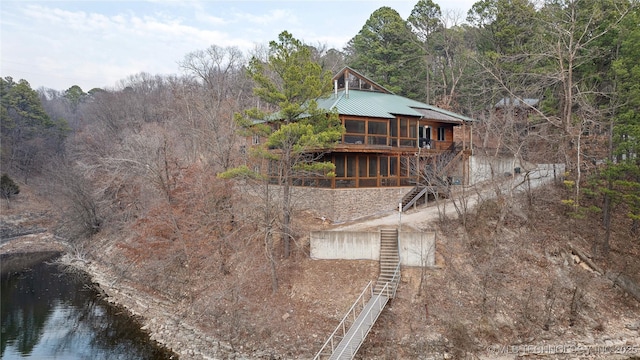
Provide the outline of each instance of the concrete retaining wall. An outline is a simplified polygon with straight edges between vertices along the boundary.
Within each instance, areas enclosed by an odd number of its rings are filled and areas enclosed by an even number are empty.
[[[350,260],[361,259],[378,260],[380,252],[380,235],[376,232],[348,232],[326,231],[319,231],[310,233],[310,253],[312,259],[341,259]]]
[[[474,155],[470,157],[469,161],[470,173],[470,185],[496,178],[504,177],[507,174],[513,174],[516,167],[524,168],[523,167],[519,160],[515,158],[498,158]]]
[[[353,260],[358,259],[379,260],[380,252],[380,232],[350,232],[328,231],[317,231],[310,234],[311,259],[336,259]],[[435,265],[435,233],[399,232],[400,257],[402,266],[425,266],[429,267]]]
[[[526,171],[530,171],[532,176],[550,179],[556,179],[561,178],[565,170],[564,164],[534,164],[514,158],[498,158],[474,155],[470,157],[469,161],[470,171],[470,185],[497,178],[513,175],[516,168],[520,168],[521,173],[525,173]]]
[[[399,232],[399,240],[401,264],[405,266],[421,266],[431,267],[435,265],[435,258],[436,236],[435,232],[426,232],[422,233],[412,232]]]

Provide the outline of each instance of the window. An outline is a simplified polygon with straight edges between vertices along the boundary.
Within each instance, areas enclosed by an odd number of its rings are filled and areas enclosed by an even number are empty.
[[[343,156],[336,156],[335,158],[335,162],[336,170],[335,168],[336,177],[344,177],[345,175],[345,157]]]
[[[440,141],[445,141],[446,129],[447,128],[442,127],[438,127],[438,135],[437,140]]]
[[[390,164],[389,168],[390,172],[390,176],[397,176],[398,174],[398,157],[390,157],[389,160],[390,160]]]
[[[417,138],[417,129],[418,125],[416,120],[410,120],[409,123],[409,137],[412,138]]]
[[[369,159],[369,177],[377,177],[377,157],[375,156],[370,156]]]
[[[408,119],[400,119],[400,137],[407,137],[408,135]]]
[[[387,123],[385,122],[369,121],[368,124],[368,134],[385,135],[387,134]]]
[[[343,142],[346,144],[365,144],[365,121],[359,120],[350,120],[348,119],[344,121],[346,132],[343,138]]]
[[[365,145],[379,145],[388,146],[388,122],[386,121],[367,120],[349,119],[345,119],[344,124],[346,131],[343,137],[343,143],[348,144]]]
[[[417,147],[418,143],[418,121],[414,119],[401,118],[399,122],[399,137],[393,137],[391,142],[392,146],[409,147]]]
[[[367,157],[365,156],[361,156],[357,159],[359,159],[359,169],[358,173],[359,177],[367,177]]]
[[[260,136],[258,135],[253,135],[252,142],[253,145],[256,145],[260,144]]]
[[[345,120],[345,125],[346,133],[363,134],[365,133],[365,123],[364,121],[356,120]]]
[[[347,177],[355,177],[356,175],[356,156],[352,155],[348,155],[350,156],[347,156]]]
[[[389,174],[388,169],[389,167],[388,162],[389,158],[385,156],[381,156],[380,159],[380,176],[385,177],[387,177]]]
[[[368,121],[367,125],[368,125],[367,131],[368,135],[368,145],[387,145],[387,122],[373,121]]]

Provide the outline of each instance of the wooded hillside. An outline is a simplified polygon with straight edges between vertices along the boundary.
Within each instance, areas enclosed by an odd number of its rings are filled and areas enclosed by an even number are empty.
[[[465,273],[479,268],[484,313],[500,311],[498,288],[510,274],[499,271],[501,264],[488,260],[504,249],[499,241],[526,242],[537,255],[518,254],[518,260],[535,262],[541,273],[563,261],[569,243],[577,245],[605,269],[632,277],[637,283],[640,228],[640,9],[637,0],[587,0],[530,2],[526,0],[481,0],[472,7],[465,22],[443,12],[431,0],[420,0],[407,20],[388,6],[375,11],[343,50],[304,44],[286,32],[277,40],[250,53],[214,45],[185,55],[180,67],[185,76],[137,74],[126,77],[112,88],[84,90],[74,84],[64,91],[31,88],[27,80],[16,81],[7,73],[0,80],[1,114],[1,173],[8,176],[2,183],[30,187],[47,196],[57,208],[55,233],[66,239],[79,257],[97,257],[122,278],[144,286],[145,291],[180,302],[183,317],[206,319],[213,333],[236,345],[258,330],[254,344],[268,344],[288,355],[295,355],[296,333],[271,331],[264,303],[251,302],[259,297],[283,304],[298,295],[293,284],[301,281],[299,269],[310,269],[306,239],[309,229],[322,224],[313,214],[302,213],[263,192],[263,180],[244,165],[257,154],[248,150],[242,119],[289,109],[299,110],[312,96],[331,89],[276,88],[286,82],[304,81],[306,73],[288,68],[312,69],[320,81],[304,83],[322,87],[326,78],[347,64],[399,94],[475,118],[473,153],[490,157],[508,157],[534,162],[563,162],[568,170],[564,183],[552,193],[524,199],[498,194],[497,201],[484,203],[472,218],[446,219],[447,239],[462,238],[460,253],[473,252],[478,261],[455,268],[458,273],[441,278],[468,284]],[[562,289],[562,324],[580,321],[592,330],[605,327],[602,319],[585,320],[582,305],[600,309],[600,300],[584,301],[588,281],[579,276],[566,283],[544,282],[547,295],[535,291],[520,299],[523,323],[507,330],[514,342],[554,328],[556,290]],[[498,338],[502,324],[489,324],[466,335],[451,325],[464,351],[473,351],[479,343]],[[618,312],[638,311],[637,305],[619,293],[608,293]],[[7,209],[21,194],[12,187],[2,192]],[[370,264],[332,265],[372,272]],[[324,133],[320,129],[306,128],[296,139]],[[529,202],[527,211],[514,214],[514,203]],[[290,329],[300,331],[316,326],[302,321]],[[455,262],[454,248],[447,248],[445,262]],[[344,303],[322,302],[342,313]],[[249,318],[255,312],[266,316],[257,320]],[[391,335],[378,333],[374,342]],[[232,171],[232,179],[217,176]],[[438,288],[429,288],[436,299]],[[611,286],[603,279],[599,287]],[[384,320],[393,323],[392,314]]]

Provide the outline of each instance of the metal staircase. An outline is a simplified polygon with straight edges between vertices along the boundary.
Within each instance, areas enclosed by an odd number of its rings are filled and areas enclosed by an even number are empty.
[[[370,281],[337,327],[313,359],[353,359],[356,353],[389,300],[394,297],[400,278],[400,261],[398,247],[398,234],[397,229],[380,229],[380,236],[381,243],[380,252],[380,274],[374,286]]]

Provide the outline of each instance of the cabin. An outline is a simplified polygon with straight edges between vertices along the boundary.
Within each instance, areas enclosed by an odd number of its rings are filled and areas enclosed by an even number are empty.
[[[469,127],[473,121],[471,118],[395,94],[350,67],[346,67],[333,77],[334,90],[331,95],[316,100],[321,109],[331,110],[336,109],[342,124],[346,130],[338,144],[329,149],[324,149],[318,156],[318,161],[329,161],[336,165],[335,177],[316,175],[306,175],[295,180],[294,185],[328,188],[371,188],[415,186],[436,179],[461,185],[467,181],[468,173],[466,166],[470,152],[469,137],[463,137],[461,141],[454,141],[454,127]],[[254,145],[260,142],[254,137],[251,141]]]

